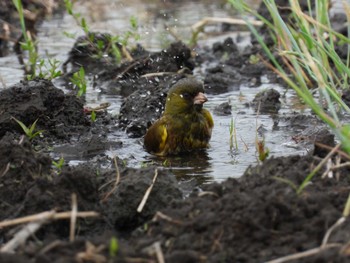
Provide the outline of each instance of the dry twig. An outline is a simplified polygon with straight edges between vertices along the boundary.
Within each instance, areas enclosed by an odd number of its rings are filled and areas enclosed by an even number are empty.
[[[87,261],[97,263],[102,263],[107,262],[107,258],[104,255],[100,254],[106,247],[102,244],[98,246],[96,246],[90,242],[88,241],[86,241],[85,247],[86,245],[85,251],[77,253],[76,257],[75,258],[77,261],[82,263]]]
[[[177,224],[180,225],[184,225],[186,224],[182,221],[174,219],[169,216],[164,214],[164,213],[157,211],[152,220],[154,222],[159,220],[157,219],[162,219],[171,223]]]
[[[143,253],[146,253],[151,256],[155,255],[158,263],[165,263],[164,255],[161,248],[161,244],[160,241],[157,241],[152,244],[151,245],[144,248],[142,250]]]
[[[17,218],[12,220],[5,220],[1,222],[0,223],[0,228],[16,225],[35,221],[38,221],[48,216],[48,214],[54,213],[53,214],[50,218],[52,220],[67,219],[71,218],[71,211],[65,212],[56,213],[55,211],[47,211],[38,214],[27,216],[21,218]],[[77,217],[83,217],[81,218],[92,217],[98,217],[99,215],[97,212],[93,211],[88,211],[84,212],[77,212]]]
[[[50,212],[41,213],[39,218],[37,216],[37,220],[33,222],[31,222],[20,230],[18,233],[16,233],[14,237],[1,248],[0,252],[5,253],[13,253],[16,248],[25,243],[27,239],[39,229],[43,225],[52,218],[55,212],[56,211],[48,211]]]
[[[282,263],[290,261],[295,260],[302,258],[311,256],[321,252],[321,251],[326,250],[332,248],[339,247],[342,245],[338,244],[328,244],[322,247],[319,247],[307,250],[302,252],[289,255],[276,259],[270,261],[264,262],[267,263]]]
[[[158,169],[155,169],[155,173],[151,184],[147,190],[146,191],[137,209],[137,212],[140,213],[141,213],[151,192],[158,175]]]
[[[4,170],[1,174],[0,177],[3,177],[9,170],[11,163],[10,162],[8,163],[7,164]]]
[[[316,145],[319,147],[321,147],[330,151],[333,149],[334,149],[334,147],[327,145],[317,142],[315,142],[315,146]],[[339,151],[339,147],[336,151],[338,155],[339,154],[342,157],[348,160],[350,160],[350,156],[346,153],[340,150]]]
[[[335,224],[334,224],[329,228],[324,236],[323,240],[322,241],[321,248],[326,246],[328,242],[330,236],[333,231],[342,224],[346,221],[346,217],[343,217],[339,218]]]
[[[171,75],[176,74],[176,72],[151,72],[153,73],[149,73],[142,75],[141,76],[141,77],[146,78],[156,77],[160,76]]]
[[[192,25],[192,30],[195,31],[196,31],[202,28],[206,25],[208,24],[223,23],[238,25],[245,25],[247,24],[243,19],[227,18],[211,17],[207,17]],[[262,26],[263,24],[263,22],[254,20],[249,22],[255,26]]]
[[[154,248],[158,263],[165,263],[164,256],[161,248],[161,244],[159,241],[154,243]]]
[[[105,196],[102,200],[102,202],[105,202],[109,197],[115,190],[119,184],[120,182],[120,173],[119,168],[116,157],[114,157],[114,164],[116,168],[116,176],[115,183],[113,187]],[[114,182],[112,181],[108,183]],[[101,186],[100,190],[102,188]]]
[[[70,234],[69,239],[72,243],[74,241],[75,237],[75,229],[77,218],[78,207],[77,204],[77,197],[75,193],[73,193],[72,196],[72,208],[71,212],[70,229]]]
[[[198,192],[198,197],[200,197],[210,195],[215,197],[219,197],[220,196],[216,193],[211,191],[203,191],[199,193]]]

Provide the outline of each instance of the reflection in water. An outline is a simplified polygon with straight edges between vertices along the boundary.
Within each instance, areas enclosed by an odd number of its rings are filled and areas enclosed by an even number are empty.
[[[174,174],[178,181],[186,181],[193,180],[195,185],[202,185],[202,184],[213,180],[213,178],[210,174],[211,166],[211,160],[206,150],[198,150],[200,151],[195,151],[185,154],[178,156],[169,156],[165,157],[153,156],[149,155],[147,159],[149,163],[150,162],[169,170]]]

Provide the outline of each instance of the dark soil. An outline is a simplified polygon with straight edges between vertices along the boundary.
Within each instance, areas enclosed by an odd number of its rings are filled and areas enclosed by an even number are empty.
[[[31,81],[24,81],[12,87],[1,92],[0,101],[0,131],[0,138],[8,132],[14,132],[23,133],[22,129],[12,117],[23,122],[28,128],[38,119],[36,126],[38,130],[44,130],[43,134],[52,136],[63,139],[77,134],[86,128],[89,124],[88,118],[84,115],[83,106],[83,101],[72,95],[65,95],[63,91],[58,89],[48,80],[35,80]]]
[[[334,137],[315,116],[297,114],[293,117],[279,116],[280,94],[274,90],[267,90],[260,94],[249,104],[261,112],[273,113],[276,129],[293,129],[301,133],[293,139],[297,142],[315,143],[314,151],[305,156],[271,157],[258,166],[248,168],[240,179],[228,179],[221,183],[180,184],[178,175],[170,169],[149,164],[147,168],[129,168],[120,158],[110,159],[103,153],[111,147],[118,149],[123,146],[121,142],[110,141],[107,136],[116,129],[126,131],[129,136],[141,138],[149,125],[160,116],[164,107],[166,93],[172,84],[184,77],[196,77],[193,72],[197,67],[208,65],[202,75],[207,93],[218,94],[237,89],[243,83],[254,87],[260,84],[262,74],[267,74],[271,81],[280,81],[261,62],[251,63],[248,58],[260,51],[255,47],[240,51],[233,40],[229,38],[210,47],[197,47],[195,57],[185,44],[177,41],[161,52],[149,52],[140,47],[130,51],[134,59],[117,64],[112,57],[104,59],[93,59],[94,46],[80,47],[81,37],[75,45],[66,64],[67,73],[61,80],[66,81],[81,63],[86,64],[87,73],[94,73],[96,86],[103,83],[105,93],[120,95],[125,98],[118,118],[102,111],[94,123],[84,105],[84,98],[77,98],[75,89],[68,94],[57,88],[48,80],[23,81],[0,92],[0,223],[46,211],[65,212],[72,211],[73,195],[77,198],[78,212],[95,211],[100,216],[77,218],[74,240],[70,240],[71,218],[48,220],[34,233],[13,249],[5,247],[27,223],[0,227],[0,262],[31,262],[35,263],[88,262],[263,262],[321,247],[319,251],[304,257],[294,258],[293,262],[349,262],[349,219],[344,217],[337,227],[331,228],[341,218],[349,193],[349,168],[345,167],[329,172],[323,165],[299,196],[296,190],[335,144]],[[60,167],[53,166],[51,152],[87,158],[89,162],[75,166],[64,165]],[[37,129],[43,133],[30,140],[24,134],[14,117],[30,127],[37,119]],[[232,108],[226,103],[215,108],[219,115],[231,115]],[[194,159],[206,160],[205,152],[193,154]],[[143,209],[139,210],[146,191],[150,192]],[[89,55],[81,56],[73,51],[79,49]],[[96,33],[103,41],[109,35]],[[339,162],[346,162],[345,156],[337,158]],[[117,248],[110,245],[117,239]]]

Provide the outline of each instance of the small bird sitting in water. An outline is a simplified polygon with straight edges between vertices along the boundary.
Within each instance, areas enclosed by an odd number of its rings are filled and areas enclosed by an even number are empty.
[[[146,150],[150,153],[160,156],[174,155],[189,152],[196,149],[208,148],[209,142],[214,124],[213,119],[209,111],[203,108],[203,104],[208,100],[204,93],[203,84],[193,79],[188,78],[179,80],[169,91],[166,99],[165,110],[162,117],[155,122],[148,130],[144,138],[144,145]]]

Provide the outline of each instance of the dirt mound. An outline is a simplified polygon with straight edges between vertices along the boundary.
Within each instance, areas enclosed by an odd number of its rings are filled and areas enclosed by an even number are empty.
[[[53,210],[60,212],[72,211],[72,194],[76,193],[77,199],[78,211],[96,211],[102,215],[97,218],[90,218],[78,219],[77,238],[77,249],[85,248],[86,238],[94,236],[95,240],[101,240],[101,236],[105,232],[112,236],[113,230],[130,237],[130,232],[153,217],[156,211],[166,207],[173,200],[182,198],[182,194],[178,187],[175,179],[169,172],[159,171],[158,177],[150,195],[142,211],[136,211],[147,189],[151,185],[156,170],[152,167],[145,169],[132,169],[128,168],[122,169],[118,186],[114,188],[115,183],[116,171],[86,164],[72,167],[68,166],[63,167],[60,173],[51,169],[51,158],[47,155],[36,153],[27,139],[23,137],[21,141],[16,141],[11,133],[0,139],[0,152],[1,182],[0,186],[1,210],[0,220],[8,220]],[[48,258],[40,252],[43,244],[50,244],[59,240],[63,241],[56,244],[58,250],[65,247],[65,242],[70,232],[70,219],[51,222],[43,226],[35,235],[35,239],[27,241],[29,245],[21,248],[26,255],[23,259],[34,257],[38,260]],[[13,228],[2,228],[0,232],[2,244],[10,240],[17,229]],[[9,255],[0,254],[1,262],[10,262],[15,259]],[[75,257],[76,252],[72,251],[71,256]],[[36,243],[38,239],[44,243]],[[72,248],[70,243],[66,247]],[[135,252],[128,252],[129,256]]]
[[[38,80],[24,81],[0,92],[0,113],[0,139],[7,132],[11,132],[15,131],[23,135],[23,131],[16,121],[11,118],[14,117],[24,123],[27,127],[30,126],[37,120],[37,130],[44,130],[44,135],[48,135],[60,139],[66,139],[84,129],[84,126],[88,126],[89,122],[83,111],[83,101],[75,96],[64,94],[64,92],[56,87],[49,80],[36,79]]]
[[[0,215],[0,220],[16,217],[18,215],[16,207],[20,206],[27,192],[38,178],[48,175],[51,167],[51,159],[46,155],[34,152],[26,137],[21,140],[14,140],[13,136],[8,134],[0,140],[0,175],[1,179],[0,190],[0,208],[2,212]]]
[[[110,67],[104,70],[97,76],[96,85],[100,86],[104,93],[117,93],[124,96],[128,96],[137,90],[142,89],[144,85],[148,83],[148,81],[152,82],[153,79],[157,80],[158,77],[169,75],[176,75],[179,71],[181,72],[185,71],[191,73],[195,65],[191,55],[191,50],[186,45],[180,42],[173,43],[167,48],[159,52],[146,52],[140,47],[135,52],[133,62],[126,62],[120,65]],[[138,84],[140,80],[142,85]]]
[[[264,114],[269,113],[274,113],[274,114],[278,113],[278,112],[281,107],[280,97],[280,93],[274,89],[269,89],[258,93],[254,98],[251,104],[253,105],[256,112],[259,112]]]
[[[262,165],[249,169],[240,180],[230,179],[221,184],[211,184],[203,187],[203,191],[183,201],[178,201],[169,208],[161,211],[165,216],[157,218],[149,224],[148,230],[145,234],[148,238],[147,246],[156,242],[161,242],[163,251],[167,262],[178,262],[186,258],[188,262],[262,262],[320,246],[327,229],[341,217],[343,208],[348,196],[347,186],[350,180],[344,175],[340,181],[333,179],[317,179],[298,197],[295,191],[285,183],[274,178],[277,177],[287,179],[298,185],[304,180],[311,167],[318,162],[311,156],[296,156],[285,158],[271,158]],[[327,259],[342,262],[347,254],[339,254],[339,247],[322,252],[323,262],[328,262]],[[347,234],[340,228],[335,230],[330,238],[330,242],[347,243]],[[140,236],[140,240],[134,239],[139,250],[146,245]],[[320,262],[320,254],[308,259],[304,262]]]
[[[120,184],[106,200],[102,205],[105,216],[106,216],[115,229],[122,233],[129,232],[152,218],[155,213],[160,209],[166,207],[174,200],[182,198],[182,194],[177,185],[177,181],[168,172],[159,170],[157,173],[158,175],[155,183],[146,205],[142,211],[142,213],[137,212],[137,209],[147,189],[152,183],[155,172],[155,168],[149,168],[145,169],[127,169],[122,172]]]

